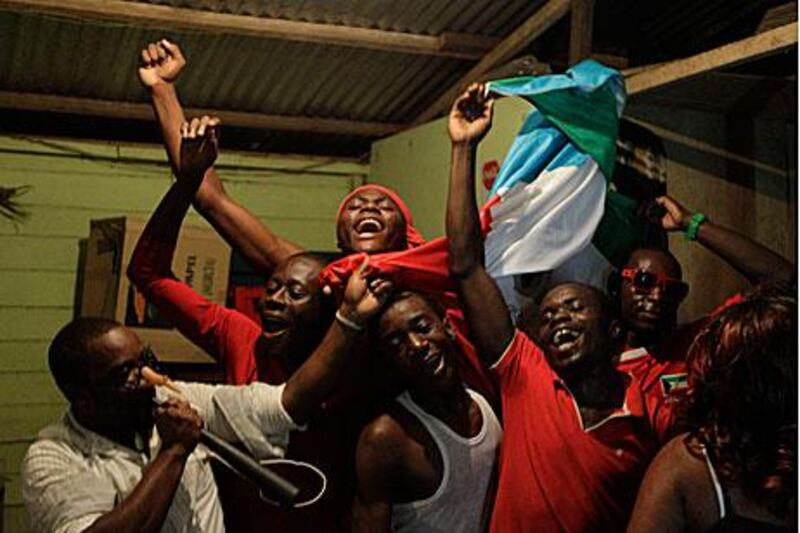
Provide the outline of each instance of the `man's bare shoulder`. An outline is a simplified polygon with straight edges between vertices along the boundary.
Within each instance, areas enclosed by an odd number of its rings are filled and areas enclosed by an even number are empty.
[[[377,417],[362,430],[359,442],[359,448],[363,447],[386,458],[397,460],[402,457],[409,447],[416,442],[415,435],[418,431],[419,424],[410,413],[397,404],[393,404],[388,408],[387,412]]]

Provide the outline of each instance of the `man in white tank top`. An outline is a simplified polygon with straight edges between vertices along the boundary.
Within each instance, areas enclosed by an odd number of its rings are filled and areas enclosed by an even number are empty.
[[[502,428],[487,401],[479,394],[464,387],[455,364],[458,348],[449,325],[437,306],[417,293],[399,293],[385,308],[378,323],[378,333],[382,351],[389,359],[390,366],[404,379],[408,387],[384,413],[366,426],[360,436],[356,452],[357,492],[353,510],[352,524],[354,532],[475,532],[484,530],[488,514],[486,503],[497,451],[502,437]]]

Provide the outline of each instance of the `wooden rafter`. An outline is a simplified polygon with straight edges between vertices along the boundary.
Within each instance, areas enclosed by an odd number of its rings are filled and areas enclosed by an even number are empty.
[[[437,100],[415,119],[415,123],[420,123],[428,121],[447,109],[458,94],[466,88],[470,83],[474,82],[491,69],[512,59],[517,53],[543,33],[568,12],[570,7],[570,0],[550,0],[489,52],[465,75],[458,82],[443,93]]]
[[[795,22],[724,46],[683,59],[669,62],[648,69],[638,70],[626,79],[627,94],[633,95],[651,90],[714,70],[730,67],[783,51],[797,44],[797,23]]]
[[[592,49],[594,10],[594,0],[572,0],[571,7],[570,37],[569,52],[569,65],[573,65],[590,56]]]
[[[480,58],[497,43],[499,39],[483,36],[448,32],[434,36],[339,25],[296,21],[272,18],[230,14],[121,0],[0,0],[0,9],[7,9],[64,16],[128,22],[147,27],[229,33],[237,35],[392,51],[414,54],[440,56],[476,60]]]
[[[224,125],[229,126],[269,130],[310,132],[315,133],[349,135],[369,137],[379,137],[400,131],[405,125],[395,124],[297,116],[272,115],[246,112],[197,108],[186,109],[186,116],[215,115],[221,118]],[[21,93],[0,91],[0,107],[53,112],[58,112],[123,119],[154,120],[154,115],[150,105],[142,103],[122,102],[30,93]]]

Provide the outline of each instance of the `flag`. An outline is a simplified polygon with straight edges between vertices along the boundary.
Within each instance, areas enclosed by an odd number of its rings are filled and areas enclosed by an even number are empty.
[[[594,252],[586,252],[604,216],[609,179],[613,173],[619,120],[625,101],[624,83],[619,72],[587,59],[563,74],[538,77],[518,77],[488,83],[488,90],[495,94],[520,96],[535,106],[524,122],[504,161],[481,214],[485,235],[485,264],[490,275],[495,278],[514,275],[550,271],[560,267],[582,252],[590,259],[598,260]]]

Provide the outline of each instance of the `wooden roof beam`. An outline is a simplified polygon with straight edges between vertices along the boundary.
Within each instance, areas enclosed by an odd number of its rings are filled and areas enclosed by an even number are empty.
[[[590,57],[592,50],[593,27],[594,15],[594,0],[572,0],[571,9],[569,56],[568,63],[570,66],[576,64],[583,59]]]
[[[272,115],[246,112],[198,108],[185,109],[186,116],[215,115],[221,118],[224,126],[283,131],[295,131],[326,134],[347,135],[370,137],[379,137],[395,133],[405,128],[406,125],[299,116]],[[57,112],[122,119],[154,120],[154,114],[149,104],[80,98],[43,94],[0,91],[0,107],[38,111]]]
[[[453,101],[469,84],[478,80],[491,69],[509,60],[548,29],[570,10],[570,0],[548,0],[541,8],[518,27],[489,52],[465,75],[454,85],[440,95],[438,99],[415,119],[414,123],[421,123],[430,120],[449,108]]]
[[[252,37],[372,49],[413,54],[439,56],[473,60],[478,60],[497,43],[498,39],[490,37],[449,32],[434,36],[339,25],[222,13],[138,2],[115,0],[0,0],[0,9],[72,17],[129,22],[139,26],[178,30],[190,30],[223,33]]]
[[[626,78],[627,95],[642,93],[715,70],[732,67],[745,62],[754,60],[783,51],[797,44],[798,23],[794,22],[721,47],[686,58],[666,63],[642,70],[637,68],[636,72]]]

